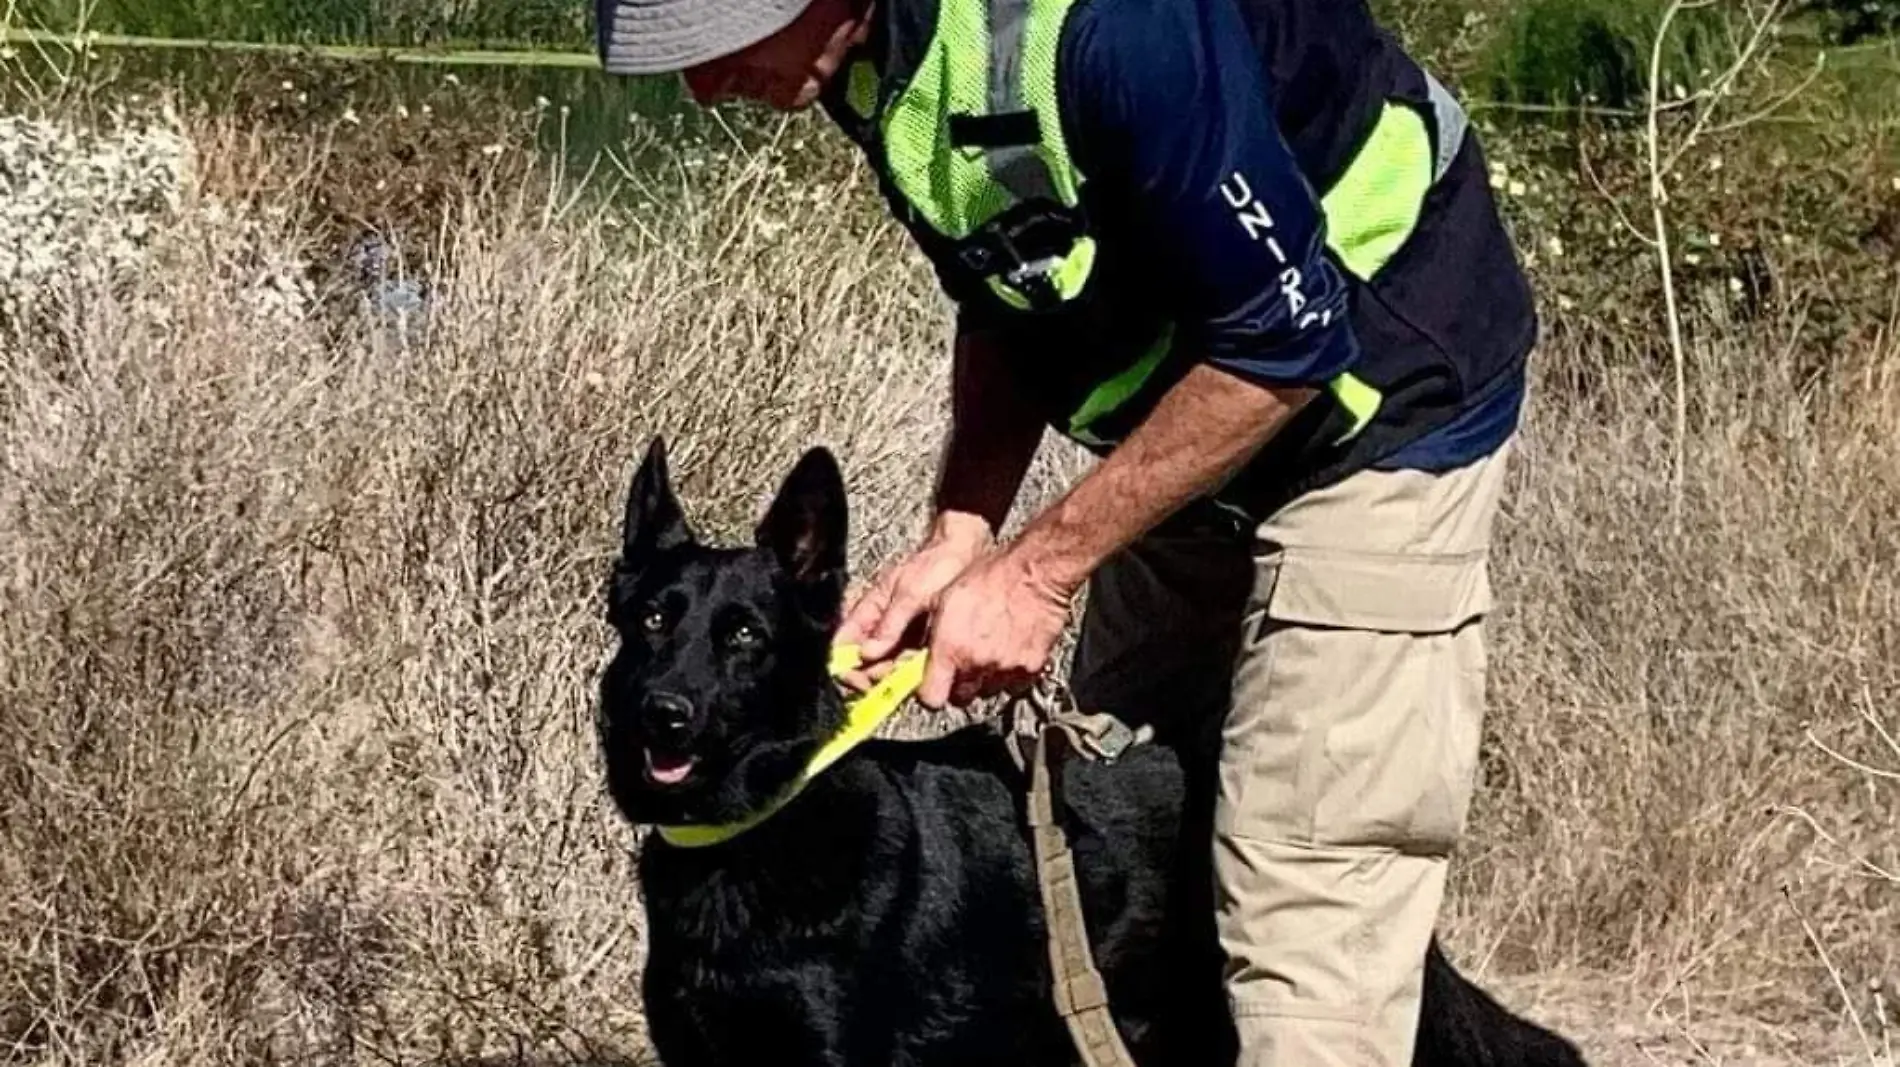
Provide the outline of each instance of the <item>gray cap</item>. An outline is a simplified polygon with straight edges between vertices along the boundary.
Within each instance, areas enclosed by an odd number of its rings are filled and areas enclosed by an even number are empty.
[[[650,74],[676,72],[741,50],[790,25],[805,9],[811,0],[596,0],[597,44],[604,70],[616,74]]]

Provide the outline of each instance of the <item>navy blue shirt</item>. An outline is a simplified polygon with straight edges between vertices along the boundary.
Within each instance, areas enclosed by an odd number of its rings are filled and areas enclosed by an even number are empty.
[[[1138,246],[1132,253],[1156,276],[1169,279],[1165,297],[1182,329],[1175,342],[1221,369],[1262,384],[1319,386],[1354,365],[1360,354],[1346,310],[1347,284],[1324,246],[1325,222],[1318,199],[1282,136],[1258,53],[1231,0],[1091,0],[1077,5],[1065,29],[1058,65],[1058,89],[1069,149],[1097,196],[1096,208],[1122,216],[1122,234]],[[1516,428],[1525,386],[1521,369],[1491,388],[1460,416],[1375,465],[1385,468],[1449,469],[1482,457],[1498,447]]]

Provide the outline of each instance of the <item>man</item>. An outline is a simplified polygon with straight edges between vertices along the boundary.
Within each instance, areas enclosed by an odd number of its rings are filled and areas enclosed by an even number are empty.
[[[1210,720],[1221,730],[1215,834],[1216,907],[1230,997],[1248,1067],[1392,1066],[1410,1062],[1424,952],[1473,785],[1483,709],[1489,537],[1536,328],[1528,289],[1491,200],[1481,151],[1454,99],[1382,33],[1359,0],[599,0],[602,61],[617,73],[679,72],[701,103],[737,95],[789,110],[818,102],[865,151],[891,209],[913,235],[957,307],[952,417],[928,536],[848,607],[840,634],[882,664],[928,625],[927,706],[966,702],[1029,682],[1047,663],[1078,591],[1089,588],[1071,683],[1083,704],[1181,731]],[[1047,425],[1104,458],[1006,545],[997,537]]]

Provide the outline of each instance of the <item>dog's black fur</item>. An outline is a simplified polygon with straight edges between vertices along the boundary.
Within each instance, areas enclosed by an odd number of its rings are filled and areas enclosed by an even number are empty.
[[[858,747],[766,823],[714,848],[681,849],[650,837],[639,862],[650,938],[643,990],[651,1037],[666,1067],[754,1067],[762,1063],[864,1067],[1074,1064],[1074,1053],[1050,1003],[1040,900],[1021,816],[1021,780],[995,729],[981,725],[926,742],[873,741]],[[598,726],[611,796],[633,824],[726,823],[757,809],[791,780],[844,713],[826,664],[845,584],[846,502],[837,464],[822,448],[807,453],[786,480],[748,548],[708,548],[691,534],[669,483],[663,442],[653,441],[626,503],[623,552],[611,576],[607,615],[622,641],[601,682]],[[1178,752],[1150,744],[1112,766],[1071,761],[1063,779],[1089,929],[1118,1022],[1140,1064],[1174,1067],[1234,1062],[1213,925],[1206,804],[1193,802]],[[1568,1067],[1583,1063],[1569,1042],[1508,1012],[1454,971],[1434,941],[1429,950],[1416,1063],[1433,1067]]]

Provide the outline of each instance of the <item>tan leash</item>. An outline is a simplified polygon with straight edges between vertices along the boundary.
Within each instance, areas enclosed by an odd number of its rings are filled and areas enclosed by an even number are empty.
[[[1045,676],[1032,691],[1012,702],[1008,732],[1011,754],[1029,777],[1026,816],[1036,863],[1038,886],[1046,920],[1053,1000],[1085,1067],[1137,1067],[1112,1018],[1105,981],[1096,967],[1088,937],[1073,853],[1060,820],[1060,761],[1071,754],[1111,762],[1133,745],[1147,740],[1151,732],[1146,726],[1137,732],[1112,715],[1080,713],[1067,687]]]

